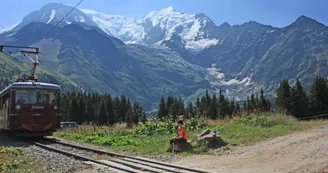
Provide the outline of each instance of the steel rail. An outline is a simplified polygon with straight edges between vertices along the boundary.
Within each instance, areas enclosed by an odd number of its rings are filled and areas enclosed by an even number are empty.
[[[134,160],[134,162],[142,161],[142,162],[146,163],[155,164],[153,165],[146,165],[148,166],[160,169],[164,169],[166,168],[153,166],[156,165],[165,166],[169,168],[181,169],[180,170],[182,171],[177,170],[174,172],[184,172],[183,170],[192,172],[197,173],[210,173],[210,172],[198,169],[191,168],[178,165],[161,162],[148,159],[139,157],[129,156],[113,152],[112,152],[101,150],[85,147],[67,143],[66,142],[62,142],[55,139],[47,138],[42,139],[45,140],[49,141],[66,146],[79,149],[93,152],[99,154],[104,154],[109,155],[115,157],[126,158],[130,159],[130,161]],[[118,161],[111,160],[110,161],[116,162]],[[165,169],[168,171],[170,169]]]

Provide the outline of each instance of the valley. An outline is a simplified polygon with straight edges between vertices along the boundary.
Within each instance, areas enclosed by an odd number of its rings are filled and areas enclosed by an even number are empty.
[[[259,92],[262,87],[267,97],[274,97],[274,93],[281,78],[287,78],[294,83],[298,78],[308,87],[315,75],[328,76],[328,58],[328,31],[327,26],[305,16],[301,16],[288,26],[280,28],[265,25],[252,21],[239,25],[231,25],[227,23],[217,25],[208,17],[204,14],[189,14],[178,12],[172,7],[165,8],[157,11],[153,11],[139,19],[132,19],[117,15],[109,15],[86,9],[76,9],[57,26],[53,26],[72,8],[62,3],[50,3],[26,16],[21,22],[11,29],[0,34],[0,44],[24,45],[39,46],[41,53],[40,57],[41,69],[58,74],[55,81],[65,83],[64,92],[72,89],[90,92],[109,93],[116,95],[126,94],[130,98],[141,103],[146,110],[156,110],[160,95],[166,96],[173,95],[180,96],[185,100],[194,101],[195,95],[202,91],[209,90],[217,93],[220,88],[228,98],[239,100],[244,100],[252,93]],[[46,35],[52,27],[56,27],[50,34]],[[17,53],[12,56],[23,60]]]

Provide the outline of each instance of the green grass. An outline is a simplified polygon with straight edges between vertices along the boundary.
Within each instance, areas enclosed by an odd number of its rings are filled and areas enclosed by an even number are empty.
[[[199,121],[195,119],[188,120],[186,126],[188,127],[189,137],[194,148],[195,153],[199,154],[204,153],[209,150],[209,145],[196,141],[196,134],[197,134],[206,129],[210,129],[219,131],[221,136],[220,147],[225,146],[228,150],[230,145],[238,145],[249,144],[266,139],[288,134],[288,133],[297,131],[306,130],[312,127],[326,123],[325,121],[298,121],[292,118],[281,115],[263,115],[255,117],[250,117],[246,116],[238,120],[232,120],[228,122],[219,122],[216,124],[206,125],[203,121]],[[61,131],[55,133],[54,136],[70,140],[88,143],[108,147],[116,151],[129,151],[141,153],[156,154],[164,154],[169,146],[169,141],[175,134],[175,123],[163,122],[156,124],[148,121],[146,124],[139,124],[135,129],[126,130],[124,126],[108,128],[110,127],[102,127],[82,126],[76,129],[69,129]]]
[[[6,147],[2,146],[1,148],[0,146],[0,172],[13,173],[37,173],[42,172],[43,164],[44,166],[43,162],[34,162],[29,158],[27,158],[26,154],[22,148],[10,147]]]
[[[253,126],[249,124],[241,123],[242,120],[229,122],[229,123],[224,125],[221,130],[222,139],[226,142],[233,145],[250,144],[265,139],[272,138],[280,136],[285,135],[292,132],[307,130],[315,126],[321,125],[328,122],[322,121],[299,121],[291,117],[284,116],[279,114],[273,114],[265,116],[267,120],[275,124],[273,125],[269,125],[270,127]],[[253,121],[256,118],[252,118]]]

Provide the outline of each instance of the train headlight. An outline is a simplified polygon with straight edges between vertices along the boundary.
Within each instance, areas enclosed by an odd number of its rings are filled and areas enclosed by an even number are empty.
[[[21,105],[16,105],[15,109],[17,110],[21,110]]]
[[[55,104],[53,107],[54,110],[57,110],[58,108]]]

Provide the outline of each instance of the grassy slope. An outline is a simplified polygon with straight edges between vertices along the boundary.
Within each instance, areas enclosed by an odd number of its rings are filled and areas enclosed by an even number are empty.
[[[23,63],[23,62],[12,56],[6,53],[0,52],[0,74],[2,77],[6,77],[10,79],[12,81],[16,80],[22,73],[26,73],[29,74],[29,70],[31,69],[32,65],[32,64]],[[63,75],[57,72],[46,70],[42,68],[38,67],[36,73],[36,77],[41,79],[39,80],[43,82],[48,82],[58,84],[62,87],[62,89],[67,91],[69,90],[73,90],[77,88],[77,85],[69,79]]]
[[[152,135],[140,134],[142,135],[136,135],[132,132],[140,131],[139,127],[135,130],[125,131],[127,130],[107,129],[109,128],[95,130],[91,127],[82,127],[79,129],[68,129],[70,130],[55,133],[55,136],[66,139],[109,147],[114,150],[130,151],[144,153],[159,153],[164,154],[169,145],[168,143],[171,137],[174,136],[174,133],[160,133]],[[223,122],[215,123],[195,131],[189,131],[189,137],[191,140],[196,153],[201,153],[205,147],[201,144],[197,144],[195,134],[198,134],[205,129],[214,129],[220,132],[222,140],[229,145],[237,145],[250,144],[262,140],[288,134],[288,133],[302,130],[306,130],[313,127],[328,122],[320,121],[300,121],[280,115],[270,115],[267,121],[273,121],[276,125],[269,127],[264,127],[252,126],[242,123],[239,121],[232,121],[224,123]],[[158,131],[163,127],[158,127],[157,130]],[[149,127],[145,129],[151,129]]]

